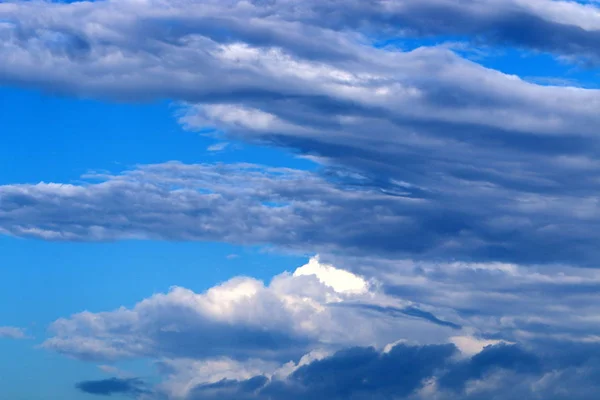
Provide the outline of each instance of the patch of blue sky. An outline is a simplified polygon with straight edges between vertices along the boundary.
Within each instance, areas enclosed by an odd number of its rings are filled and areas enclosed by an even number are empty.
[[[435,35],[435,36],[415,38],[410,36],[402,37],[371,37],[372,43],[375,48],[380,48],[395,49],[403,51],[411,51],[423,47],[427,47],[442,46],[451,43],[456,43],[463,42],[467,39],[463,36],[455,35]]]
[[[411,51],[423,47],[446,47],[463,57],[473,61],[487,68],[493,69],[504,73],[518,76],[523,79],[540,85],[575,86],[590,88],[600,88],[599,71],[595,66],[576,63],[570,59],[552,54],[506,46],[487,46],[480,43],[473,43],[471,38],[460,36],[450,36],[438,35],[425,38],[398,37],[374,40],[373,45],[378,48],[396,49],[400,51]]]
[[[63,400],[80,400],[84,395],[74,389],[73,382],[108,378],[107,374],[100,371],[95,363],[83,363],[37,347],[47,336],[47,327],[56,319],[87,310],[93,312],[116,309],[121,306],[132,307],[140,300],[156,293],[166,292],[173,286],[182,286],[200,293],[217,284],[239,275],[251,276],[268,282],[273,276],[301,265],[307,260],[304,256],[271,252],[265,247],[246,247],[217,243],[186,243],[154,241],[124,241],[112,243],[55,243],[0,237],[0,319],[4,325],[23,327],[33,339],[16,341],[0,339],[0,384],[2,395],[15,400],[29,400],[47,398],[59,398]],[[151,362],[146,360],[118,364],[125,370],[148,381],[155,371]],[[123,397],[112,396],[118,400]]]
[[[106,374],[99,370],[95,363],[83,363],[40,348],[34,348],[34,343],[41,342],[29,340],[17,341],[0,339],[0,354],[2,354],[2,362],[0,362],[0,384],[2,399],[19,400],[50,399],[73,400],[82,400],[82,395],[74,388],[73,379],[84,380],[92,377],[96,379],[106,378]],[[125,399],[121,397],[112,397],[116,400]],[[145,368],[150,372],[151,368]]]
[[[245,275],[267,280],[287,269],[291,270],[307,261],[304,256],[271,252],[259,246],[247,247],[208,242],[124,241],[112,243],[62,243],[38,241],[29,241],[7,237],[0,237],[0,265],[3,266],[0,281],[0,314],[3,324],[29,328],[34,336],[43,335],[45,327],[57,318],[87,309],[94,312],[117,308],[122,305],[130,307],[138,301],[155,293],[168,291],[171,286],[182,286],[198,292],[202,292],[219,282],[223,282],[236,275]],[[16,301],[20,307],[13,307]]]
[[[209,136],[183,130],[177,122],[175,108],[168,100],[142,104],[118,104],[92,100],[61,97],[30,90],[7,88],[0,88],[0,125],[4,134],[0,135],[0,184],[50,182],[70,182],[78,179],[89,170],[119,172],[139,164],[160,163],[175,160],[185,163],[244,162],[302,169],[315,169],[315,164],[308,160],[296,157],[293,153],[274,148],[235,143],[224,151],[216,152],[206,150],[217,141]]]
[[[276,253],[260,247],[246,247],[217,243],[185,243],[154,241],[124,241],[112,243],[59,243],[24,240],[1,236],[0,241],[0,320],[3,326],[24,327],[34,339],[21,341],[0,340],[0,384],[2,395],[13,400],[28,400],[51,397],[66,400],[82,399],[82,394],[74,389],[73,382],[107,377],[95,365],[78,362],[36,347],[47,335],[47,327],[56,319],[86,310],[94,312],[132,305],[154,293],[167,292],[171,286],[182,286],[200,293],[237,275],[246,275],[267,281],[287,269],[291,270],[307,261],[304,256]],[[116,173],[139,164],[159,163],[174,160],[186,163],[243,162],[301,169],[315,169],[315,163],[281,150],[236,143],[218,152],[206,150],[217,141],[211,137],[183,130],[177,122],[175,107],[168,100],[142,104],[120,104],[56,96],[29,90],[0,87],[0,184],[51,182],[67,183],[77,181],[89,171],[108,171]],[[142,362],[139,369],[127,366],[129,370],[151,373],[151,368]]]
[[[522,50],[511,48],[499,48],[495,50],[483,53],[482,57],[478,57],[477,62],[483,66],[500,71],[507,74],[516,75],[523,79],[540,85],[575,86],[593,88],[598,88],[600,83],[598,69],[580,64],[576,64],[566,59],[545,53]]]

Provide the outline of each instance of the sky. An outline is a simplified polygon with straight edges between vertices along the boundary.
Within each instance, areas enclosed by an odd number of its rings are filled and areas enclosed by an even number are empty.
[[[15,400],[82,400],[100,398],[151,400],[364,400],[597,400],[600,395],[600,198],[600,141],[597,128],[600,124],[600,6],[595,1],[503,0],[168,0],[28,1],[0,1],[0,398]]]

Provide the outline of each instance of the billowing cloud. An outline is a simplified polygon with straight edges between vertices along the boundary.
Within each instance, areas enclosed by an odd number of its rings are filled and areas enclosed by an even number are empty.
[[[328,257],[332,265],[315,259],[292,274],[287,273],[277,276],[267,285],[250,278],[237,277],[200,294],[181,288],[174,288],[168,293],[155,295],[138,303],[135,307],[100,313],[85,312],[56,321],[52,327],[53,336],[45,342],[44,347],[80,358],[94,360],[114,360],[145,357],[159,357],[204,360],[226,357],[239,360],[258,359],[282,362],[297,358],[306,352],[360,345],[383,347],[399,340],[422,344],[452,342],[465,354],[476,354],[487,345],[552,341],[595,343],[600,339],[600,329],[597,323],[600,277],[595,269],[535,267],[504,264],[434,263]],[[327,285],[327,279],[335,275],[347,277],[346,282],[360,282],[361,291],[350,291],[347,286],[335,289]],[[362,275],[339,269],[333,265],[341,265]]]
[[[122,308],[111,312],[96,313],[84,312],[55,322],[50,329],[54,336],[45,341],[44,347],[85,360],[114,360],[150,357],[182,358],[203,360],[226,357],[236,360],[260,359],[287,362],[317,348],[332,349],[355,345],[372,345],[382,347],[400,337],[411,340],[438,342],[456,334],[458,327],[436,319],[432,320],[433,315],[418,310],[418,305],[366,289],[367,285],[364,281],[360,291],[356,292],[347,287],[337,288],[328,285],[327,280],[334,276],[345,276],[348,283],[361,282],[360,277],[314,261],[298,270],[302,273],[292,275],[285,273],[276,277],[266,286],[261,282],[250,278],[238,277],[200,294],[178,287],[165,294],[158,294],[142,301],[131,309]],[[359,307],[375,307],[367,313]],[[395,310],[393,314],[387,313],[388,308]]]
[[[295,273],[278,275],[267,285],[249,278],[236,278],[200,294],[181,288],[145,299],[132,308],[100,313],[82,313],[56,321],[44,348],[90,361],[141,358],[156,359],[161,382],[152,389],[152,397],[173,399],[266,399],[319,397],[330,398],[395,398],[448,400],[498,398],[562,399],[564,390],[576,390],[576,399],[591,399],[596,387],[593,380],[599,366],[598,293],[596,282],[600,279],[595,269],[502,264],[434,263],[322,256],[297,269]],[[556,379],[570,382],[564,386],[556,385]]]

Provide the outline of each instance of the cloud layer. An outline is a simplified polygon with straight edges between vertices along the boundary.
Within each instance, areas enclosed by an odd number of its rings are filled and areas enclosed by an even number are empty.
[[[399,344],[382,351],[366,347],[355,347],[297,366],[286,374],[258,375],[246,378],[214,380],[190,386],[185,392],[176,393],[165,391],[163,387],[141,393],[146,398],[198,400],[222,399],[227,400],[299,399],[312,398],[320,400],[365,399],[453,400],[464,399],[473,400],[488,399],[507,400],[516,398],[531,399],[593,399],[599,388],[597,382],[599,349],[597,344],[557,349],[549,352],[534,348],[525,348],[513,345],[501,345],[489,346],[469,357],[461,357],[457,348],[453,344],[420,346]],[[114,393],[130,394],[144,384],[137,380],[110,379],[101,381],[82,382],[77,386],[87,393],[104,395]]]
[[[487,183],[481,188],[452,188],[434,193],[407,183],[392,181],[374,183],[364,176],[339,172],[325,176],[313,173],[253,165],[188,165],[173,163],[143,166],[121,174],[89,176],[89,183],[66,184],[0,185],[0,233],[48,240],[103,241],[138,238],[223,241],[245,244],[272,244],[302,251],[339,252],[367,255],[373,254],[429,260],[504,261],[526,264],[556,263],[594,266],[598,256],[596,229],[598,221],[596,198],[576,198],[573,193],[557,194],[510,194]]]
[[[68,240],[100,240],[142,237],[272,243],[320,251],[326,248],[341,248],[365,254],[385,252],[414,258],[510,261],[524,264],[561,263],[596,266],[598,258],[598,142],[595,127],[598,123],[599,90],[539,85],[484,67],[460,57],[444,46],[422,47],[409,51],[373,46],[373,41],[409,35],[460,36],[468,43],[502,43],[582,60],[595,59],[599,16],[596,6],[556,1],[359,1],[294,2],[284,1],[122,2],[35,3],[0,3],[0,57],[12,60],[0,67],[0,80],[11,85],[24,85],[72,95],[135,101],[166,97],[183,105],[178,119],[186,129],[217,129],[230,137],[291,149],[320,163],[326,169],[316,176],[296,171],[253,171],[234,166],[147,166],[97,185],[4,186],[0,189],[0,230],[11,235]],[[173,173],[197,169],[182,185],[211,191],[211,195],[164,188]],[[236,192],[222,184],[217,191],[211,179],[235,183],[250,176],[260,190]],[[82,210],[95,209],[116,217],[105,224]],[[349,192],[348,184],[369,188],[379,193]],[[284,183],[302,180],[304,189],[283,187]],[[265,205],[279,200],[294,205],[280,208]],[[154,207],[143,214],[128,204]],[[235,177],[218,176],[221,170]],[[221,224],[225,215],[236,216]]]
[[[595,4],[544,0],[305,0],[208,0],[200,1],[124,0],[65,3],[16,1],[0,4],[0,83],[74,96],[133,102],[167,98],[178,105],[177,119],[185,130],[211,131],[221,138],[283,148],[320,165],[314,172],[247,164],[184,164],[177,162],[138,166],[114,173],[91,173],[78,182],[0,185],[0,234],[62,242],[140,239],[221,241],[324,253],[293,273],[280,274],[267,283],[239,276],[199,294],[180,286],[147,298],[132,307],[97,313],[83,312],[55,321],[43,347],[81,360],[110,363],[134,359],[153,359],[163,380],[155,386],[127,377],[78,383],[77,389],[90,394],[191,400],[342,399],[477,400],[486,399],[598,399],[600,258],[599,158],[600,91],[576,86],[543,85],[477,64],[452,49],[485,47],[492,52],[510,49],[529,56],[550,55],[548,63],[595,67],[600,57],[600,10]],[[23,338],[23,330],[3,327],[0,337]],[[427,47],[423,38],[438,43]]]

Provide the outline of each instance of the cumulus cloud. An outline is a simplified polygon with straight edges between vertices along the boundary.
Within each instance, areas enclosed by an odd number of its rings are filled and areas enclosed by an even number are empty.
[[[317,348],[332,349],[355,345],[373,345],[382,347],[400,337],[415,341],[437,342],[455,334],[458,327],[432,322],[432,314],[422,315],[415,311],[419,306],[407,301],[364,289],[357,292],[351,287],[334,288],[326,283],[333,276],[343,276],[351,283],[362,281],[360,277],[314,261],[300,268],[301,273],[292,275],[285,273],[276,277],[267,285],[250,278],[237,277],[200,294],[178,287],[165,294],[158,294],[140,302],[131,309],[122,308],[111,312],[93,313],[85,312],[55,321],[51,328],[53,336],[44,342],[43,347],[86,360],[113,360],[149,357],[183,358],[205,360],[223,357],[241,361],[255,359],[287,362]],[[393,316],[384,312],[366,313],[355,305],[378,305],[392,307],[399,312]]]
[[[368,291],[368,282],[363,278],[347,271],[338,269],[333,266],[320,263],[317,257],[310,259],[309,263],[297,269],[294,273],[294,277],[303,276],[315,276],[323,284],[331,288],[336,292],[341,293],[356,293],[361,294]]]
[[[52,328],[53,336],[44,343],[45,348],[89,361],[145,358],[156,359],[161,382],[152,389],[152,397],[174,399],[230,399],[327,398],[442,400],[498,398],[563,399],[570,390],[576,399],[593,399],[600,356],[598,324],[598,275],[595,269],[503,264],[436,263],[330,256],[315,257],[292,273],[277,276],[267,285],[249,278],[237,278],[199,294],[180,288],[145,299],[132,308],[100,313],[82,313],[57,321]]]
[[[600,335],[597,322],[599,277],[595,269],[556,267],[527,267],[505,264],[432,263],[327,257],[333,264],[313,259],[293,274],[285,273],[274,278],[268,285],[250,278],[237,277],[200,294],[178,287],[165,294],[157,294],[140,302],[132,308],[98,313],[85,312],[58,320],[51,327],[52,336],[44,342],[44,347],[81,359],[94,361],[148,358],[182,359],[201,362],[225,358],[237,363],[260,359],[272,366],[294,360],[311,351],[330,351],[349,346],[375,346],[381,349],[397,341],[422,344],[453,342],[465,356],[476,354],[488,345],[542,342],[598,343]],[[343,276],[346,280],[336,280],[336,289],[326,283],[333,276]],[[332,266],[343,265],[353,273]]]

